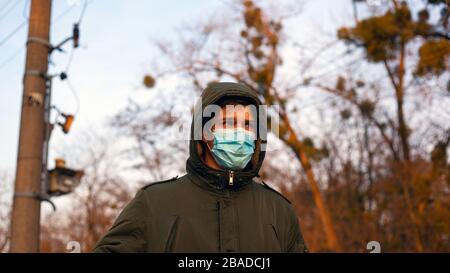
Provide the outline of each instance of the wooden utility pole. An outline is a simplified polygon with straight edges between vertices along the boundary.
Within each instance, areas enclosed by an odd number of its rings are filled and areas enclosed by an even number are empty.
[[[10,252],[39,252],[40,218],[40,199],[41,187],[43,168],[45,132],[46,128],[45,121],[45,106],[48,82],[47,77],[49,46],[49,38],[52,0],[31,0],[26,61],[23,81],[24,87],[22,101],[19,142],[14,196],[11,225],[11,237]]]

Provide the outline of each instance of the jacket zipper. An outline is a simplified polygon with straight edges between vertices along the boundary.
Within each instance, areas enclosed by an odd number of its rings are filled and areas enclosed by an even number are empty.
[[[220,210],[220,201],[217,201],[216,205],[217,209],[217,213],[218,227],[218,231],[219,247],[219,252],[222,252],[222,248],[221,243],[222,245],[221,238],[221,227]]]
[[[229,186],[233,186],[234,180],[234,171],[229,171],[229,183],[228,181]]]

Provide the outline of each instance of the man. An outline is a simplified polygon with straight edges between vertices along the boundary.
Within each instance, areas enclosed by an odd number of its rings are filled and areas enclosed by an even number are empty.
[[[265,133],[255,129],[264,117],[255,110],[262,104],[256,93],[245,85],[236,83],[215,83],[208,86],[203,92],[194,110],[194,116],[191,129],[190,154],[186,164],[187,174],[181,177],[151,184],[141,189],[121,213],[109,231],[95,246],[94,252],[307,252],[294,208],[290,202],[280,194],[266,185],[253,180],[258,174],[264,158]],[[213,120],[207,113],[212,106]],[[230,106],[236,111],[227,111]],[[218,107],[219,111],[214,111],[214,106]]]

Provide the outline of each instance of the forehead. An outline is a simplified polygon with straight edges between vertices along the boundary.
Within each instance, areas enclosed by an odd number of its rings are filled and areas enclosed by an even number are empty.
[[[243,118],[251,120],[254,120],[256,116],[256,105],[228,104],[226,105],[221,106],[219,114],[219,118]]]

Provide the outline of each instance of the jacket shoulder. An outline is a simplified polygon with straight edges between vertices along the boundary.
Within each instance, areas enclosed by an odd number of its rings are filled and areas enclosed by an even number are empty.
[[[261,186],[265,189],[270,191],[278,195],[279,196],[281,196],[284,200],[290,204],[292,204],[290,200],[285,196],[273,188],[271,187],[265,182],[261,179],[262,184],[258,183]]]
[[[178,175],[169,179],[156,182],[153,182],[146,185],[141,188],[142,192],[143,191],[150,187],[161,184],[173,182],[177,180],[178,178],[179,180],[179,176]]]

